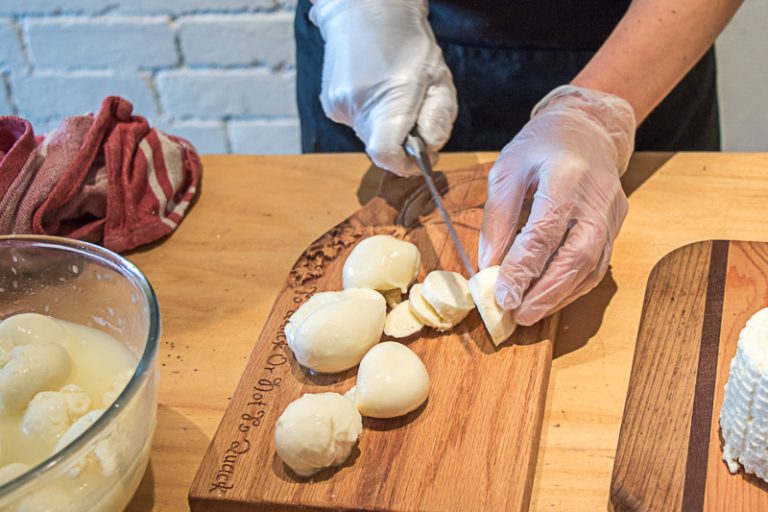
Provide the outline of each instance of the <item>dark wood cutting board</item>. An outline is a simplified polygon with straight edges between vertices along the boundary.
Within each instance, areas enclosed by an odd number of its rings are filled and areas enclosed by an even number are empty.
[[[731,475],[722,459],[722,446],[719,431],[719,416],[731,360],[735,354],[739,333],[751,315],[768,305],[768,243],[736,241],[708,241],[685,246],[669,254],[658,263],[649,277],[611,485],[609,511],[751,511],[768,510],[768,484],[742,472]]]
[[[556,317],[517,331],[510,341],[497,348],[492,344],[476,311],[450,332],[440,333],[427,329],[403,341],[422,358],[432,381],[427,404],[405,417],[387,420],[364,419],[364,429],[357,448],[344,466],[324,471],[309,480],[296,478],[274,453],[274,424],[287,404],[308,392],[346,392],[355,382],[356,369],[337,375],[311,375],[297,364],[286,344],[283,327],[290,316],[313,292],[342,289],[341,272],[344,260],[357,242],[372,234],[391,234],[412,241],[421,249],[422,261],[419,281],[432,269],[462,270],[462,266],[422,179],[385,177],[378,195],[359,211],[314,242],[296,262],[255,345],[245,371],[190,489],[189,499],[192,511],[371,510],[381,511],[524,510],[528,508],[552,355]],[[436,182],[470,256],[476,256],[489,165],[439,174]]]

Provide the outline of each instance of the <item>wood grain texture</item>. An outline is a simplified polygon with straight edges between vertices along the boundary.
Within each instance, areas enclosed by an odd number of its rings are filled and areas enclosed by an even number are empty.
[[[313,375],[299,365],[285,343],[283,328],[290,315],[314,292],[341,289],[342,263],[358,241],[375,234],[392,234],[417,244],[423,257],[419,280],[434,268],[462,272],[462,265],[423,181],[418,177],[406,180],[386,177],[378,196],[356,213],[311,244],[292,269],[251,356],[243,376],[190,490],[190,503],[194,511],[255,510],[363,510],[414,511],[527,510],[529,500],[551,359],[556,316],[530,328],[520,328],[509,342],[495,348],[475,311],[450,332],[440,333],[426,329],[404,341],[421,357],[430,375],[430,395],[427,404],[407,416],[388,420],[366,419],[358,447],[344,466],[327,470],[310,479],[297,478],[274,453],[274,424],[286,405],[306,393],[328,391],[345,392],[354,385],[356,369],[333,375]],[[470,254],[476,255],[489,166],[446,172],[436,180],[459,235]]]
[[[711,243],[707,242],[683,247],[661,260],[649,277],[628,392],[613,474],[610,505],[614,511],[657,510],[678,510],[682,502],[683,486],[680,477],[684,477],[691,415],[693,404],[695,381],[706,295]],[[678,475],[674,478],[662,478],[661,475]]]
[[[728,378],[730,363],[736,352],[739,333],[751,315],[763,307],[768,307],[768,243],[753,243],[736,242],[730,243],[719,352],[714,390],[713,415],[709,427],[708,454],[704,498],[702,508],[707,511],[755,511],[768,510],[768,484],[755,477],[741,473],[732,476],[722,458],[722,444],[719,429],[719,415],[724,397],[724,388]]]
[[[766,486],[755,479],[741,474],[731,475],[722,459],[719,418],[730,361],[735,353],[738,334],[751,314],[768,305],[768,247],[767,243],[714,241],[693,244],[675,251],[661,260],[649,278],[625,409],[612,478],[609,509],[614,511],[697,510],[745,511],[765,509],[768,505]]]
[[[356,211],[376,190],[381,173],[369,170],[370,162],[364,154],[272,156],[203,155],[205,171],[202,196],[175,234],[162,243],[127,255],[150,279],[161,303],[163,328],[159,357],[160,367],[158,424],[149,468],[129,512],[174,512],[187,510],[189,487],[232,395],[276,297],[296,259],[311,242]],[[648,275],[655,263],[673,249],[695,241],[711,239],[768,240],[764,198],[768,197],[768,154],[703,153],[654,154],[636,154],[621,181],[629,194],[630,211],[614,246],[610,272],[595,290],[562,311],[550,377],[530,509],[536,511],[592,512],[604,509],[608,500],[611,475]],[[442,153],[437,169],[455,169],[495,160],[496,153]]]

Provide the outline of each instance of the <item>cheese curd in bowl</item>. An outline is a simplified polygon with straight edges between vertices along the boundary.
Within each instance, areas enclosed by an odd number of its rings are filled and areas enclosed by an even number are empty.
[[[12,512],[37,511],[120,511],[131,499],[146,469],[156,418],[156,359],[159,331],[159,313],[154,293],[145,278],[132,264],[110,251],[82,242],[52,237],[0,237],[0,438],[0,510]]]

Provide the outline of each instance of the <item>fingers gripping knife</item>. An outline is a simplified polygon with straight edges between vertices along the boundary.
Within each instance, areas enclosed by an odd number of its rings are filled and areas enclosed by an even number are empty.
[[[439,193],[434,184],[432,166],[427,153],[426,144],[415,127],[406,138],[404,145],[406,152],[415,159],[427,185],[434,201],[445,223],[454,245],[468,274],[468,277],[472,277],[476,273],[459,238],[448,213],[443,203]]]

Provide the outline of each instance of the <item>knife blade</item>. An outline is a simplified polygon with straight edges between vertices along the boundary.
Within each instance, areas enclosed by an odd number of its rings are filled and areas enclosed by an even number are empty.
[[[426,144],[415,127],[406,138],[404,145],[406,151],[416,162],[435,203],[444,221],[457,252],[469,277],[474,276],[476,272],[459,238],[438,191],[434,183],[432,166],[427,153]]]

